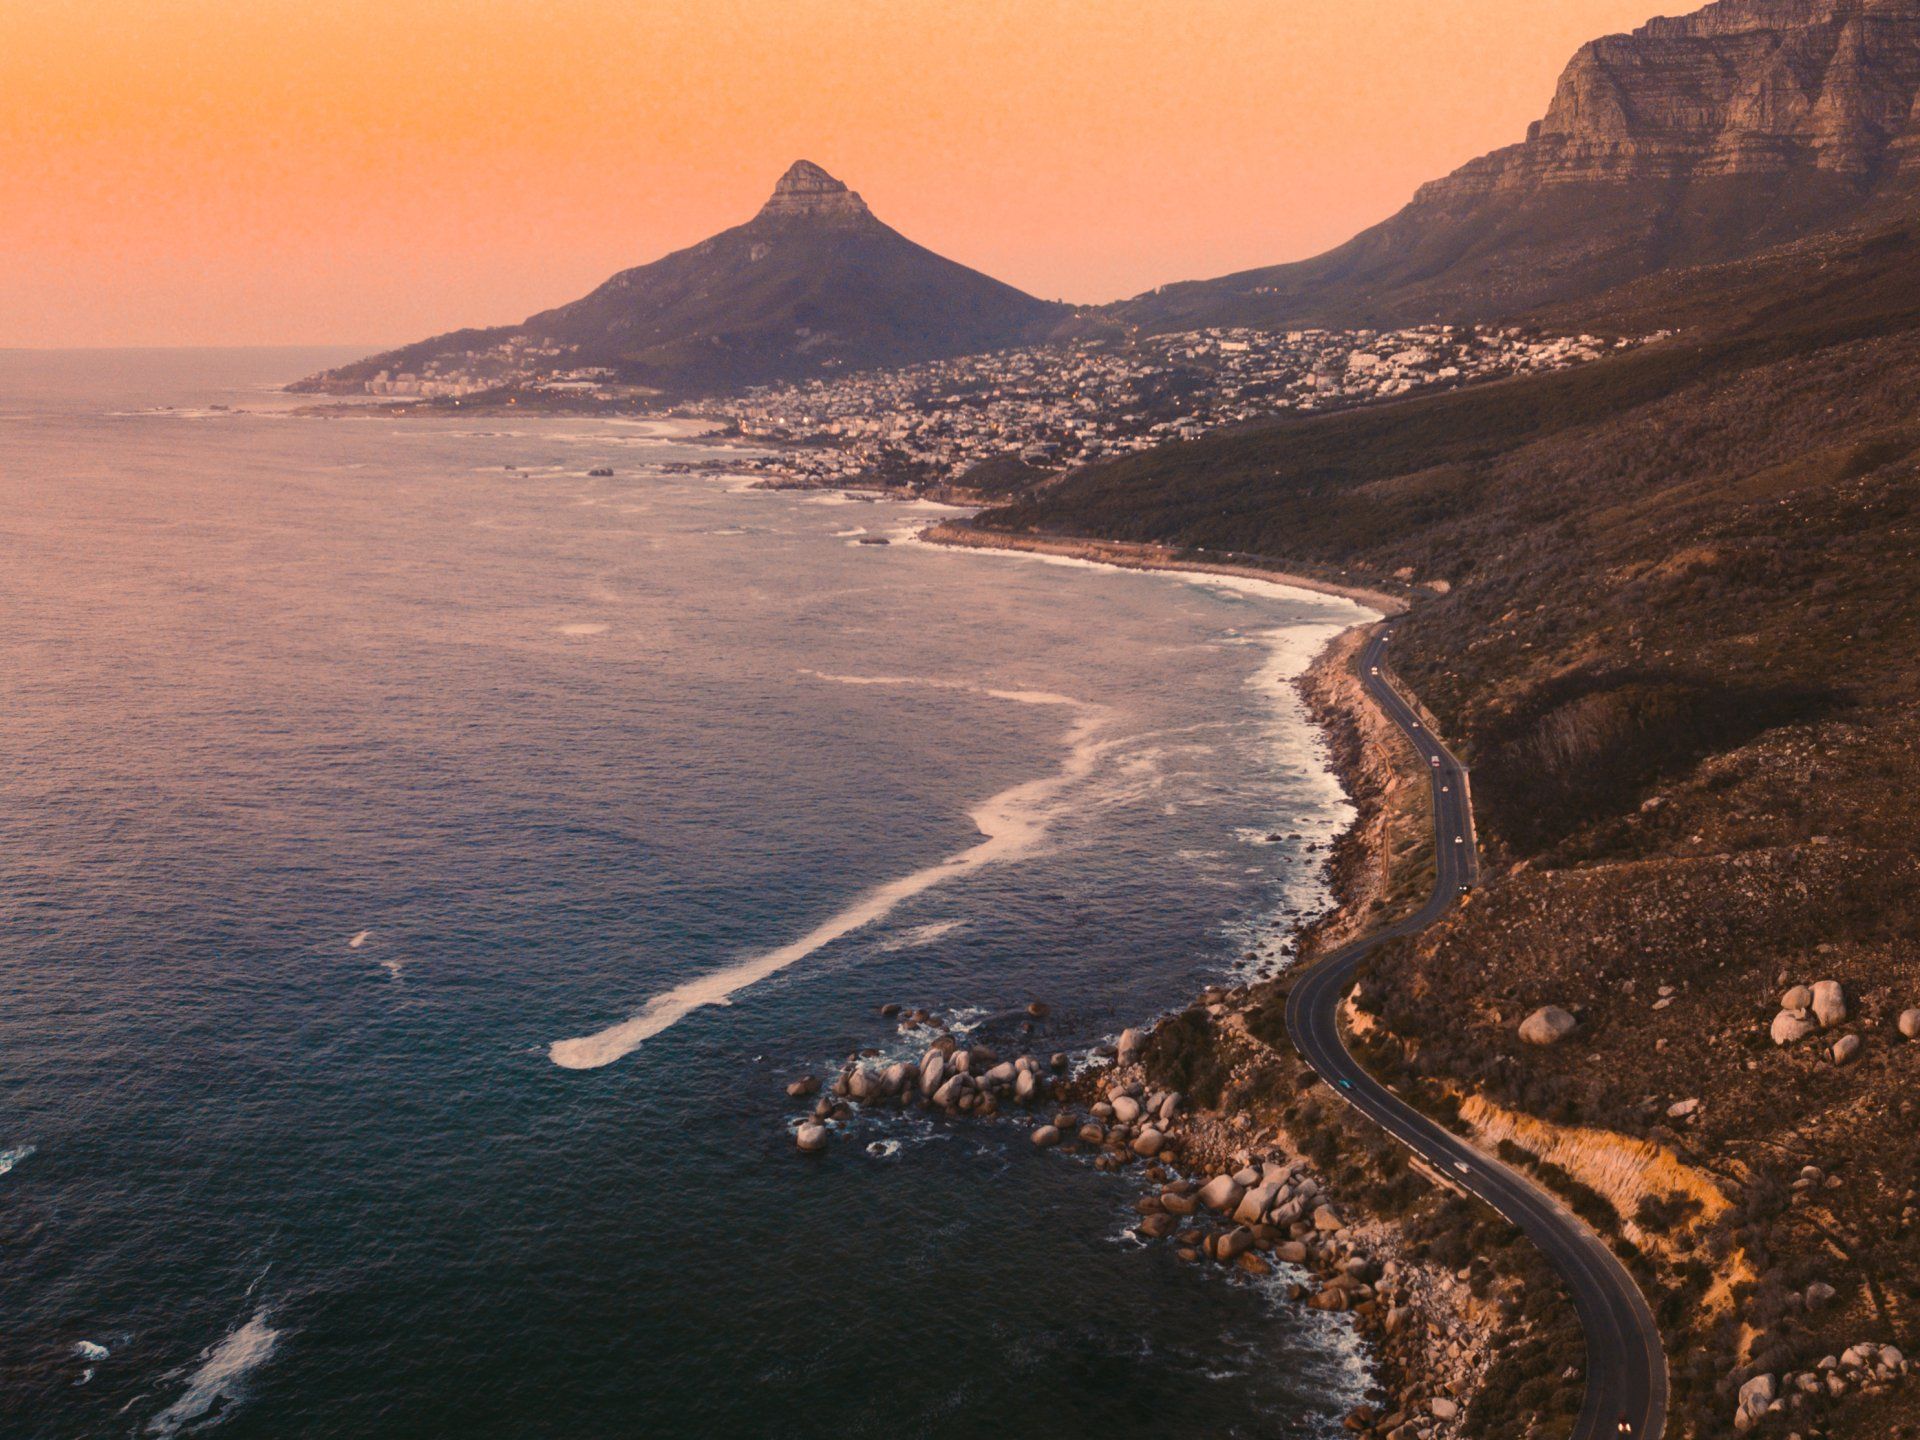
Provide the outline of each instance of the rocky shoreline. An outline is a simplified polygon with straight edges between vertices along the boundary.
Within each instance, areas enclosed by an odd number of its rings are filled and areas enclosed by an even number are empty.
[[[1333,1096],[1290,1052],[1255,1033],[1267,986],[1210,987],[1190,1009],[1080,1056],[1023,1054],[1007,1059],[950,1031],[928,1012],[882,1007],[906,1035],[934,1035],[917,1062],[852,1056],[829,1082],[805,1076],[787,1086],[790,1097],[815,1101],[793,1132],[802,1152],[827,1149],[834,1129],[858,1110],[918,1110],[950,1118],[1020,1123],[1034,1145],[1140,1177],[1135,1236],[1167,1245],[1182,1262],[1283,1280],[1289,1299],[1312,1310],[1347,1314],[1368,1349],[1374,1394],[1343,1419],[1348,1432],[1390,1440],[1448,1440],[1464,1433],[1469,1407],[1492,1366],[1502,1298],[1485,1257],[1449,1264],[1409,1241],[1393,1203],[1379,1203],[1369,1183],[1338,1185],[1309,1138],[1291,1133],[1277,1100],[1306,1096],[1310,1114]],[[1297,931],[1308,958],[1360,932],[1392,901],[1395,809],[1419,791],[1396,772],[1390,738],[1350,669],[1365,625],[1337,636],[1296,683],[1329,738],[1332,763],[1360,813],[1327,860],[1336,907]],[[1010,546],[1137,568],[1209,570],[1296,585],[1302,579],[1243,566],[1197,564],[1153,548],[1037,541]],[[1196,1043],[1227,1078],[1203,1101],[1178,1081]],[[1398,613],[1407,603],[1396,596],[1318,581],[1308,585]],[[922,539],[981,547],[992,542],[962,527],[936,526]],[[1426,1178],[1439,1193],[1453,1189],[1436,1174]],[[1047,1014],[1036,1002],[1023,1029]],[[1271,1094],[1275,1074],[1291,1094]]]
[[[815,1102],[793,1132],[802,1153],[825,1152],[835,1128],[861,1112],[918,1111],[951,1119],[1019,1123],[1034,1146],[1089,1160],[1097,1169],[1138,1174],[1136,1238],[1169,1245],[1179,1260],[1261,1278],[1279,1275],[1290,1300],[1314,1311],[1347,1313],[1369,1348],[1376,1397],[1343,1418],[1350,1432],[1403,1440],[1440,1440],[1460,1434],[1468,1403],[1487,1367],[1485,1302],[1475,1297],[1471,1268],[1457,1272],[1412,1257],[1393,1224],[1371,1213],[1364,1194],[1335,1194],[1335,1187],[1284,1131],[1246,1108],[1201,1106],[1156,1078],[1156,1031],[1135,1028],[1075,1061],[1065,1053],[1007,1058],[942,1028],[938,1016],[888,1005],[904,1035],[931,1028],[937,1035],[917,1062],[851,1057],[830,1081],[804,1075],[787,1085],[788,1097]],[[1198,1008],[1250,1042],[1243,1016],[1253,992],[1237,987],[1208,989]]]

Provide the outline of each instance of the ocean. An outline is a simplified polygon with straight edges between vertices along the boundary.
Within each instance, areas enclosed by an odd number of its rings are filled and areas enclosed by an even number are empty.
[[[916,1057],[927,1042],[878,1010],[923,1007],[1001,1050],[1076,1053],[1189,1001],[1206,984],[1284,965],[1288,919],[1328,904],[1321,864],[1350,813],[1288,678],[1361,609],[1325,595],[924,546],[912,534],[950,510],[774,491],[675,467],[721,457],[677,422],[309,415],[274,388],[345,351],[0,353],[0,1411],[6,1436],[438,1437],[623,1436],[1335,1436],[1367,1377],[1347,1320],[1289,1306],[1283,1284],[1184,1265],[1129,1233],[1138,1182],[1030,1145],[1024,1125],[857,1116],[817,1158],[796,1152],[787,1082],[865,1051]]]

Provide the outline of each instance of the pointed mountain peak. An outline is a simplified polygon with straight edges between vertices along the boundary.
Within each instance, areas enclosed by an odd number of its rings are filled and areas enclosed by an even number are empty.
[[[801,218],[848,219],[866,217],[870,213],[860,197],[818,165],[806,160],[796,160],[779,179],[771,196],[756,217],[759,221]]]
[[[813,162],[802,159],[795,161],[781,177],[775,187],[774,195],[846,193],[849,188]]]

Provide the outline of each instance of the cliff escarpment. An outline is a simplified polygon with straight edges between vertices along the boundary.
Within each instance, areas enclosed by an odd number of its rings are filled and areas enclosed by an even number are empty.
[[[1906,214],[1920,186],[1920,4],[1913,0],[1720,0],[1699,12],[1591,41],[1569,61],[1545,114],[1520,142],[1487,154],[1424,186],[1404,210],[1322,257],[1205,281],[1169,286],[1118,307],[1133,322],[1164,329],[1204,323],[1392,324],[1501,317],[1587,298],[1651,273],[1736,260],[1825,229]]]

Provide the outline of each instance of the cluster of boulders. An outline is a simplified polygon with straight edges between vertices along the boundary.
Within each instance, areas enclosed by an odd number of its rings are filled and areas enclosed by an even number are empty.
[[[1845,1023],[1850,1013],[1844,990],[1838,981],[1829,979],[1816,982],[1810,987],[1804,984],[1793,985],[1781,995],[1780,1007],[1771,1024],[1770,1035],[1775,1046],[1787,1046],[1820,1032],[1830,1030]],[[1834,1063],[1845,1065],[1857,1057],[1863,1046],[1860,1035],[1851,1033],[1837,1038],[1828,1049]]]
[[[1260,1275],[1272,1273],[1268,1256],[1293,1264],[1306,1264],[1313,1252],[1307,1242],[1321,1236],[1338,1235],[1345,1227],[1335,1211],[1324,1202],[1319,1183],[1300,1162],[1264,1162],[1200,1181],[1174,1178],[1136,1204],[1143,1217],[1136,1230],[1147,1238],[1174,1238],[1181,1258],[1194,1262],[1204,1257]],[[1314,1308],[1347,1310],[1357,1301],[1373,1298],[1373,1292],[1356,1269],[1311,1298]]]
[[[1415,1273],[1394,1259],[1379,1260],[1366,1254],[1305,1161],[1265,1160],[1204,1178],[1162,1177],[1156,1189],[1138,1199],[1136,1233],[1144,1238],[1169,1240],[1181,1260],[1230,1266],[1259,1278],[1272,1275],[1279,1264],[1304,1272],[1285,1286],[1289,1298],[1315,1311],[1350,1312],[1381,1344],[1410,1346],[1408,1371],[1418,1377],[1384,1407],[1360,1406],[1346,1418],[1347,1430],[1397,1440],[1427,1440],[1449,1431],[1464,1409],[1455,1395],[1469,1391],[1464,1370],[1454,1385],[1441,1376],[1425,1346],[1433,1338],[1416,1302]]]
[[[854,1107],[919,1107],[957,1117],[988,1118],[1051,1102],[1029,1134],[1036,1147],[1088,1154],[1101,1170],[1137,1167],[1147,1187],[1135,1202],[1137,1237],[1167,1242],[1184,1262],[1215,1264],[1254,1276],[1273,1276],[1278,1265],[1297,1267],[1283,1279],[1290,1298],[1314,1310],[1349,1313],[1407,1383],[1345,1417],[1347,1430],[1381,1440],[1444,1440],[1456,1434],[1483,1359],[1457,1330],[1433,1318],[1435,1278],[1419,1267],[1369,1256],[1307,1163],[1244,1148],[1249,1116],[1190,1115],[1182,1094],[1150,1083],[1140,1065],[1149,1035],[1129,1028],[1112,1045],[1093,1048],[1094,1066],[1067,1080],[1068,1057],[1000,1059],[984,1047],[942,1033],[916,1062],[882,1063],[871,1055],[852,1058],[829,1086],[809,1076],[787,1087],[795,1098],[817,1098],[812,1115],[797,1128],[796,1141],[804,1151],[827,1148],[830,1122],[851,1118]],[[1219,1020],[1245,992],[1214,988],[1203,997],[1205,1012]],[[904,1033],[939,1020],[887,1007],[901,1018]],[[1028,1015],[1044,1019],[1044,1007],[1034,1006]]]
[[[795,1099],[819,1096],[810,1117],[795,1130],[796,1143],[802,1151],[817,1152],[828,1147],[828,1123],[849,1120],[854,1104],[867,1108],[923,1106],[946,1114],[990,1118],[1009,1105],[1034,1106],[1053,1097],[1056,1076],[1068,1069],[1068,1057],[1060,1052],[1043,1061],[1028,1053],[1006,1062],[983,1044],[964,1046],[953,1035],[941,1035],[918,1060],[876,1064],[859,1058],[849,1061],[824,1095],[818,1078],[807,1076],[788,1084],[787,1094]]]
[[[1857,1392],[1871,1395],[1884,1393],[1911,1371],[1911,1365],[1896,1346],[1861,1341],[1838,1355],[1827,1355],[1809,1370],[1789,1374],[1763,1373],[1752,1376],[1739,1386],[1734,1417],[1735,1430],[1747,1432],[1769,1415],[1797,1412],[1815,1402]]]
[[[1167,1131],[1185,1102],[1178,1092],[1150,1088],[1140,1079],[1112,1073],[1098,1084],[1097,1096],[1083,1116],[1064,1110],[1034,1130],[1030,1139],[1039,1147],[1082,1146],[1103,1152],[1094,1162],[1101,1168],[1117,1169],[1137,1158],[1152,1161],[1170,1152],[1173,1143]],[[1139,1048],[1138,1032],[1130,1030],[1124,1033],[1116,1053],[1130,1065]]]

